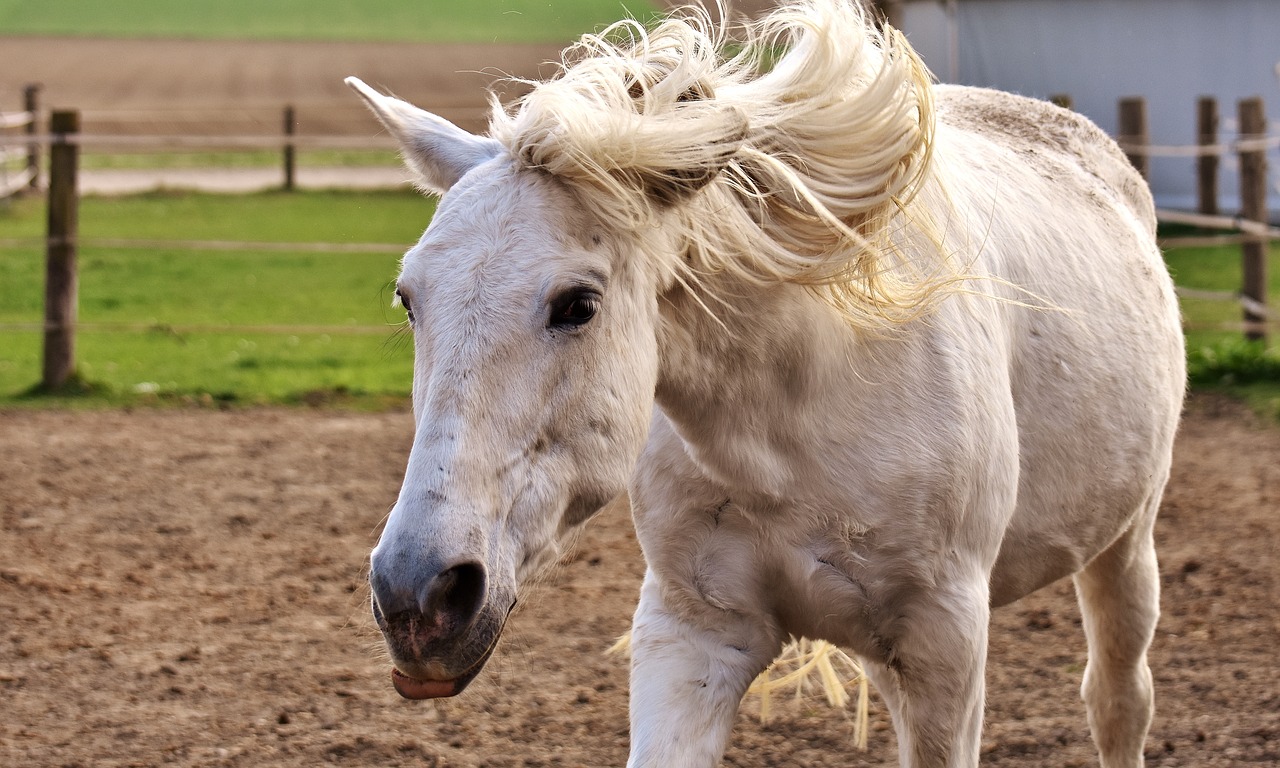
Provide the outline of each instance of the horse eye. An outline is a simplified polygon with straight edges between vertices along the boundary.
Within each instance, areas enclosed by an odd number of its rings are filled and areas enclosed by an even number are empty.
[[[396,295],[401,305],[406,311],[409,322],[413,323],[415,319],[412,306],[407,296],[398,289],[396,291]]]
[[[601,299],[599,295],[591,291],[575,291],[566,294],[553,303],[549,323],[550,327],[567,328],[574,328],[582,326],[591,321],[599,311]]]

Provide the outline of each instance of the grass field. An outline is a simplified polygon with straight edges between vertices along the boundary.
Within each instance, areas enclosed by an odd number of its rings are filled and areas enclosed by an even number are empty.
[[[412,355],[401,310],[392,308],[390,287],[400,254],[415,241],[430,218],[432,202],[411,192],[302,192],[233,196],[161,193],[125,198],[84,198],[81,208],[79,371],[94,390],[86,402],[123,402],[152,399],[276,402],[341,398],[372,404],[408,395]],[[21,395],[39,380],[43,286],[43,201],[28,197],[0,210],[0,404],[23,402]],[[1239,332],[1192,329],[1187,341],[1196,384],[1234,386],[1275,411],[1280,400],[1280,354],[1241,342]],[[1208,290],[1235,291],[1241,282],[1238,247],[1178,249],[1166,257],[1180,285]],[[184,240],[295,243],[384,243],[387,253],[319,253],[306,248],[248,251],[192,250],[180,246],[139,249],[94,244],[95,240]],[[1182,308],[1191,326],[1239,321],[1235,303],[1185,300]],[[1280,249],[1273,249],[1272,296],[1280,296]]]
[[[412,353],[402,328],[403,312],[391,307],[391,285],[401,252],[417,240],[432,211],[432,202],[410,192],[358,193],[307,193],[236,196],[157,194],[125,198],[86,198],[81,203],[80,330],[77,337],[79,372],[95,389],[93,400],[119,401],[143,398],[210,398],[242,402],[289,401],[337,395],[376,400],[408,394]],[[0,400],[12,402],[39,380],[43,282],[43,206],[39,200],[26,198],[0,214],[0,240],[23,241],[0,248]],[[194,251],[181,248],[132,249],[92,246],[93,238],[174,239],[292,243],[386,243],[389,253],[313,253],[303,249],[279,251]]]
[[[564,41],[576,38],[582,31],[614,21],[624,12],[647,19],[656,9],[650,0],[365,0],[356,3],[342,0],[207,0],[180,2],[173,0],[115,0],[106,3],[89,0],[0,0],[0,35],[26,35],[214,39],[394,41],[421,42],[517,42]]]
[[[1242,284],[1241,249],[1237,246],[1169,249],[1164,257],[1176,283],[1182,287],[1209,291],[1238,292]],[[1189,348],[1211,347],[1240,336],[1239,332],[1210,329],[1203,327],[1241,322],[1241,309],[1236,303],[1187,298],[1182,301],[1182,308],[1187,326],[1187,343]],[[1273,245],[1270,254],[1269,274],[1270,280],[1269,293],[1273,307],[1280,303],[1280,246]],[[1189,231],[1176,229],[1168,233],[1174,235]]]
[[[1191,382],[1193,386],[1224,389],[1247,400],[1259,410],[1280,419],[1280,340],[1273,329],[1268,345],[1245,341],[1239,331],[1213,330],[1204,326],[1240,323],[1242,311],[1237,303],[1184,298],[1181,303],[1187,329],[1186,336]],[[1166,251],[1166,261],[1177,284],[1182,287],[1211,291],[1238,292],[1242,283],[1241,251],[1237,245],[1211,248],[1189,248]],[[1280,316],[1280,245],[1273,244],[1269,254],[1269,293],[1272,312]],[[1186,230],[1176,230],[1170,234],[1177,234]]]

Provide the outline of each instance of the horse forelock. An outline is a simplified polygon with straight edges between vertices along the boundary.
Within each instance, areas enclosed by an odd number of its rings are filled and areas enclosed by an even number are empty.
[[[871,329],[890,327],[920,315],[954,278],[939,247],[902,252],[894,231],[911,226],[936,246],[929,214],[912,201],[929,174],[934,119],[929,73],[898,31],[876,29],[854,0],[800,0],[743,29],[735,41],[726,25],[714,25],[701,8],[688,8],[649,30],[634,21],[622,22],[567,49],[559,76],[536,85],[509,110],[496,105],[490,131],[523,165],[553,174],[581,191],[582,202],[606,225],[640,233],[662,217],[686,246],[659,267],[687,283],[706,285],[707,276],[728,274],[753,283],[789,282],[807,285],[846,314],[855,326]]]

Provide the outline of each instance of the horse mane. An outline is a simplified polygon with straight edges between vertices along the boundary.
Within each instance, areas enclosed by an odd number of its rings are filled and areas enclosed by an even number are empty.
[[[508,110],[496,104],[489,131],[526,167],[542,169],[584,190],[582,204],[610,226],[641,232],[666,215],[686,248],[666,265],[685,285],[703,284],[708,276],[727,274],[752,283],[788,282],[804,285],[842,311],[854,326],[870,330],[891,328],[926,312],[941,287],[955,282],[940,248],[900,247],[923,233],[937,247],[928,216],[911,203],[930,172],[934,119],[929,72],[898,30],[877,30],[856,0],[798,0],[743,28],[735,40],[727,23],[714,24],[700,7],[686,8],[650,29],[634,21],[619,22],[598,35],[588,35],[565,51],[559,75],[535,86]]]

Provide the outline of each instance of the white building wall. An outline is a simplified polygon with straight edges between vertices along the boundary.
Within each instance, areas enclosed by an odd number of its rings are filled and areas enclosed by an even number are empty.
[[[1196,143],[1196,99],[1203,95],[1217,97],[1222,120],[1220,139],[1234,139],[1237,99],[1261,95],[1266,104],[1271,134],[1280,133],[1280,0],[952,0],[920,0],[902,4],[902,27],[940,80],[992,87],[1042,98],[1069,93],[1076,107],[1113,136],[1117,132],[1117,99],[1129,96],[1146,96],[1152,142],[1166,146]],[[1192,208],[1195,203],[1194,161],[1187,158],[1152,158],[1151,183],[1161,207]],[[1219,183],[1223,210],[1233,210],[1238,203],[1235,159],[1225,158]],[[1280,152],[1271,153],[1272,207],[1280,207]]]

